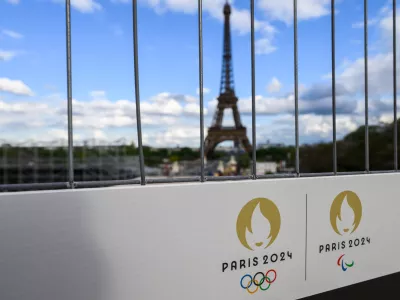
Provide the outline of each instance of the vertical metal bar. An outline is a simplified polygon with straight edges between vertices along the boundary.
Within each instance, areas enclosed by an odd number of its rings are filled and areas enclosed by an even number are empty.
[[[364,84],[365,92],[364,90],[365,96],[365,171],[368,172],[370,171],[369,158],[369,107],[368,102],[369,104],[368,87],[368,0],[364,0],[364,70],[365,80]]]
[[[295,142],[296,146],[295,161],[295,170],[297,175],[300,176],[300,168],[299,145],[299,108],[298,101],[299,103],[298,90],[298,35],[297,4],[297,0],[293,0],[294,16],[294,83],[295,117]]]
[[[18,148],[18,182],[21,184],[23,181],[23,174],[22,170],[23,166],[22,167],[21,148],[23,146],[19,145]]]
[[[3,143],[3,148],[2,146],[3,152],[2,162],[3,166],[3,184],[8,184],[8,164],[7,153],[7,149],[8,145],[4,144]]]
[[[203,32],[202,17],[203,19],[202,12],[202,0],[198,0],[198,35],[199,39],[198,43],[199,51],[199,94],[200,116],[200,147],[201,169],[201,173],[200,177],[201,183],[205,181],[204,150],[204,101],[203,96],[204,98],[203,85]]]
[[[120,177],[120,167],[121,169],[120,155],[119,150],[120,146],[121,145],[117,144],[116,149],[117,165],[118,173],[117,178],[118,180],[122,179]]]
[[[256,137],[256,101],[255,72],[255,12],[255,8],[254,0],[250,0],[251,6],[251,73],[252,95],[252,141],[253,145],[252,158],[252,171],[253,179],[256,179],[257,170],[256,153],[257,148]]]
[[[54,156],[53,149],[53,145],[51,145],[50,148],[50,182],[54,182],[54,174],[55,176],[54,171],[55,173],[54,166],[54,161],[53,154]]]
[[[124,145],[123,150],[123,167],[124,165],[123,172],[123,179],[127,179],[127,174],[125,164],[126,166],[126,159],[127,155],[126,150],[126,145]]]
[[[337,172],[337,152],[336,129],[336,80],[335,57],[335,0],[331,0],[331,28],[332,50],[332,120],[333,124],[332,128],[333,134],[333,171],[336,176]]]
[[[398,145],[397,147],[398,139],[397,131],[398,126],[397,113],[397,56],[397,44],[396,46],[397,41],[396,34],[397,34],[396,21],[396,0],[393,0],[393,95],[394,99],[393,103],[394,109],[394,160],[394,170],[398,171]]]
[[[82,153],[82,175],[83,181],[86,181],[86,174],[88,171],[88,160],[86,154],[87,146],[87,142],[85,141],[83,142]]]
[[[38,145],[34,145],[34,160],[33,171],[34,183],[38,183],[38,168],[39,162],[38,147],[39,147]]]
[[[95,144],[97,145],[98,161],[98,165],[97,163],[98,169],[98,176],[100,181],[104,180],[103,179],[103,166],[102,153],[103,153],[102,149],[101,140],[99,140],[99,144],[96,143],[97,141],[95,140]]]
[[[139,71],[138,48],[138,34],[137,5],[137,0],[132,0],[133,20],[133,36],[134,58],[134,71],[135,89],[136,113],[137,131],[138,139],[139,155],[141,179],[141,186],[146,184],[144,164],[144,160],[142,140],[142,128],[141,123],[140,102],[139,79]]]
[[[73,126],[72,121],[73,123],[72,114],[72,82],[71,51],[71,0],[66,0],[66,48],[67,70],[67,106],[68,110],[67,114],[68,124],[68,177],[69,187],[73,189],[74,187],[74,175],[73,152]]]

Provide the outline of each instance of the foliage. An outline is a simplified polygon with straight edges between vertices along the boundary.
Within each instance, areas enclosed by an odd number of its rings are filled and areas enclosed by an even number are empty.
[[[370,170],[390,170],[394,168],[393,135],[393,123],[369,126],[369,152]],[[356,130],[348,134],[341,140],[337,141],[337,164],[339,172],[365,171],[365,127],[361,126]],[[304,145],[300,147],[300,172],[305,173],[333,172],[333,143],[319,143],[310,145]],[[200,156],[199,150],[186,147],[180,148],[155,148],[144,146],[143,151],[146,166],[157,167],[166,160],[170,162],[199,160]],[[81,160],[86,157],[107,156],[135,156],[139,155],[138,149],[133,143],[129,145],[89,147],[74,146],[74,157]],[[20,156],[28,155],[32,157],[36,156],[42,158],[52,157],[67,160],[67,147],[58,147],[51,149],[47,147],[28,148],[16,147],[9,145],[1,145],[2,152],[1,156],[16,159]],[[274,146],[266,149],[258,149],[256,153],[258,162],[272,161],[277,162],[286,161],[288,167],[293,167],[295,162],[295,146],[284,146],[278,147]],[[250,168],[250,156],[246,154],[240,154],[238,161],[241,168]],[[230,155],[221,151],[215,151],[212,160],[218,160]],[[399,121],[397,126],[400,133]]]
[[[369,154],[370,170],[380,171],[385,170],[392,170],[394,167],[394,150],[393,143],[394,139],[393,128],[394,128],[393,124],[383,124],[375,126],[369,126]],[[356,130],[348,134],[341,140],[337,142],[337,166],[339,172],[365,171],[365,126],[361,126]],[[300,148],[300,171],[306,173],[333,172],[333,143],[320,143],[312,145],[305,145]],[[398,133],[400,131],[399,122],[397,122]]]

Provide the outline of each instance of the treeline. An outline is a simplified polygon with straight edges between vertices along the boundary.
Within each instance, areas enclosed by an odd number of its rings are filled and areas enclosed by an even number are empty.
[[[394,149],[393,145],[394,137],[393,124],[383,124],[369,127],[370,170],[392,170],[394,166]],[[362,126],[356,130],[348,134],[341,140],[337,141],[337,164],[339,172],[365,171],[365,127]],[[300,172],[306,173],[333,172],[333,143],[319,143],[308,145],[301,145],[300,150]],[[191,161],[200,159],[199,150],[187,147],[177,148],[155,148],[144,146],[143,151],[146,165],[152,167],[158,166],[166,160],[170,162],[179,161]],[[80,146],[74,146],[74,156],[76,160],[83,160],[87,157],[116,156],[139,156],[139,150],[134,143],[129,145],[84,147]],[[2,157],[15,158],[28,156],[33,158],[36,156],[41,159],[52,157],[67,159],[67,147],[59,147],[51,149],[45,147],[27,148],[20,148],[2,144]],[[257,150],[257,162],[272,161],[278,162],[285,161],[288,167],[293,167],[295,163],[295,146],[283,146],[281,147],[272,147]],[[250,156],[242,153],[238,158],[241,168],[247,168],[250,164]],[[217,150],[213,155],[212,160],[226,159],[231,154]],[[397,126],[400,133],[399,121]]]
[[[369,131],[369,155],[370,171],[394,170],[394,123],[391,124],[382,124],[368,127]],[[339,172],[365,171],[365,126],[361,126],[356,130],[348,134],[341,140],[337,141],[337,166]],[[320,144],[305,145],[300,148],[300,168],[301,172],[308,173],[333,172],[333,143],[318,143]],[[397,122],[397,131],[400,132],[399,122]]]

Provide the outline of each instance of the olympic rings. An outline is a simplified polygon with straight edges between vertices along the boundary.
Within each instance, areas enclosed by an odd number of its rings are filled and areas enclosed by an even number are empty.
[[[251,275],[247,274],[243,276],[241,280],[241,286],[243,289],[247,289],[251,286],[253,282],[253,277],[252,279]],[[245,288],[243,285],[243,280],[245,277],[249,277],[250,279],[249,283]]]
[[[274,279],[271,281],[266,281],[271,284],[271,283],[275,282],[276,278],[277,278],[277,274],[275,270],[273,269],[270,270],[266,273],[265,278],[269,279],[268,278],[268,274],[271,272],[275,273],[274,274]]]
[[[265,277],[263,273],[264,272],[259,272],[255,274],[254,277],[253,281],[256,286],[260,286],[264,283]],[[256,281],[257,274],[258,275],[260,274],[262,276],[261,280],[257,282],[259,282],[259,284],[258,284],[254,281]]]
[[[273,269],[269,270],[265,273],[265,276],[263,272],[257,272],[253,277],[249,274],[244,275],[240,280],[240,284],[242,288],[247,290],[248,293],[252,294],[256,293],[259,289],[263,291],[265,291],[269,289],[272,283],[274,283],[277,277],[277,272]],[[249,279],[248,283],[245,286],[243,281],[247,276]],[[250,290],[250,287],[254,284],[255,288],[252,290]],[[268,284],[266,285],[268,286],[263,286],[264,283]],[[273,277],[271,277],[272,272],[273,273]],[[261,275],[262,277],[257,279],[257,277],[260,277]],[[273,278],[272,280],[270,279]]]

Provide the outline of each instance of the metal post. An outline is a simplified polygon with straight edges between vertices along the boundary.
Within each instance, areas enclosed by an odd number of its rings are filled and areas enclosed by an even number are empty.
[[[203,31],[202,18],[202,0],[198,0],[198,24],[199,46],[198,44],[199,50],[199,94],[200,116],[200,150],[201,166],[201,170],[200,181],[203,182],[205,181],[205,176],[204,171],[205,173],[204,150],[204,103],[203,80],[203,36],[202,29]]]
[[[55,171],[54,168],[54,161],[53,144],[51,144],[50,147],[50,182],[54,182],[54,174],[55,176],[54,171]]]
[[[71,20],[70,16],[71,12],[71,0],[66,0],[66,42],[67,64],[67,94],[68,106],[67,104],[68,110],[68,177],[69,187],[73,189],[74,187],[74,175],[73,152],[73,126],[72,121],[73,123],[72,114],[72,82],[71,51]]]
[[[86,181],[86,173],[88,172],[88,168],[89,164],[86,154],[87,146],[87,141],[85,141],[83,142],[82,151],[82,177],[83,181]]]
[[[141,114],[140,113],[140,102],[139,79],[139,71],[138,48],[138,33],[137,26],[138,28],[137,11],[137,0],[132,0],[133,18],[133,35],[134,57],[134,66],[135,86],[136,114],[137,130],[138,138],[139,156],[140,164],[141,182],[141,186],[146,184],[144,165],[144,160],[142,140]]]
[[[96,143],[97,145],[98,152],[97,150],[98,156],[98,168],[99,174],[98,174],[100,182],[101,181],[103,181],[103,166],[102,153],[103,155],[102,147],[102,143],[100,139],[98,145],[95,141],[95,145]]]
[[[365,91],[365,171],[368,172],[370,171],[369,158],[369,108],[368,101],[369,103],[368,94],[368,0],[364,0],[364,69],[365,81],[364,85]]]
[[[2,147],[3,151],[2,163],[3,165],[3,184],[8,184],[8,167],[7,150],[7,145],[5,144],[4,143]]]
[[[333,133],[333,171],[336,176],[337,172],[337,153],[336,130],[336,87],[335,52],[335,0],[331,0],[331,28],[332,50],[332,117],[333,127],[332,125]]]
[[[126,166],[126,159],[127,155],[126,150],[126,145],[124,145],[122,151],[123,149],[123,167],[124,165],[123,170],[123,179],[127,180],[125,179],[127,179]]]
[[[117,165],[118,173],[117,178],[118,180],[122,179],[120,177],[120,168],[121,164],[120,159],[119,149],[120,145],[118,144],[117,143],[116,149]]]
[[[256,154],[257,147],[256,146],[256,105],[255,74],[255,23],[254,0],[250,0],[251,6],[251,67],[252,101],[252,141],[253,145],[252,158],[252,175],[253,179],[256,179],[257,172]]]
[[[298,89],[298,35],[297,4],[297,0],[293,0],[294,12],[294,89],[295,111],[295,141],[296,145],[295,162],[295,169],[297,176],[300,176],[300,168],[299,145],[299,108],[298,101],[299,103]]]
[[[23,182],[22,177],[23,176],[22,167],[21,150],[21,145],[19,145],[18,148],[18,182],[21,184]]]
[[[394,99],[393,103],[394,109],[394,124],[393,122],[394,130],[394,170],[397,171],[398,169],[398,149],[397,151],[398,145],[397,147],[398,139],[397,131],[398,126],[397,113],[397,56],[397,44],[396,46],[397,41],[396,34],[397,34],[396,21],[396,0],[393,0],[393,95]]]
[[[33,167],[34,183],[38,183],[38,170],[39,160],[38,149],[38,145],[34,145],[34,162]]]

